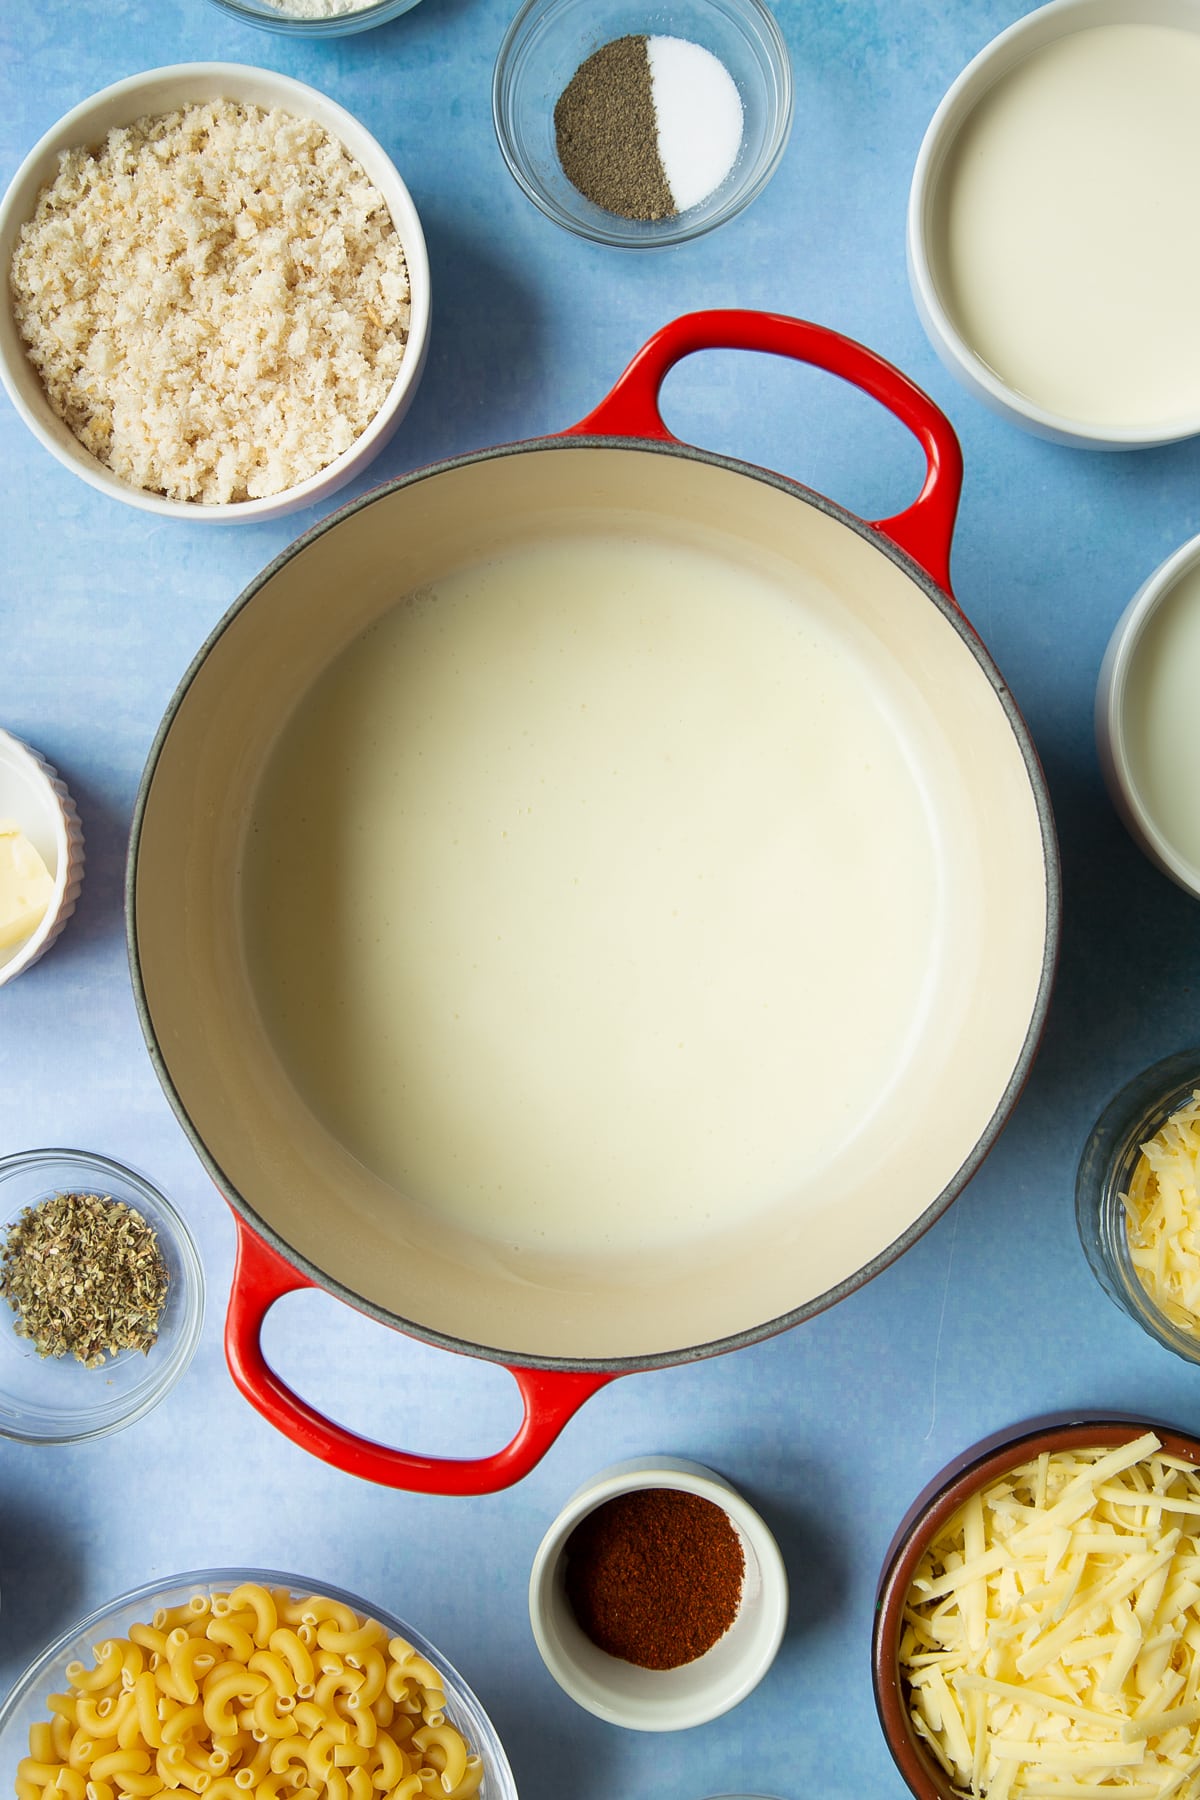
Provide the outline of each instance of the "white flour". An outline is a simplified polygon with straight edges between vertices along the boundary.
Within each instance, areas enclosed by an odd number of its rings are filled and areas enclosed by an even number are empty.
[[[286,16],[299,19],[315,19],[335,17],[362,10],[369,5],[374,4],[374,0],[266,0],[267,4]]]

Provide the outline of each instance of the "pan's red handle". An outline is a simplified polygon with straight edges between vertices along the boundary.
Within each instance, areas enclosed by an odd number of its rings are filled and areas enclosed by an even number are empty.
[[[708,310],[682,316],[660,330],[638,352],[606,398],[590,414],[563,435],[599,434],[676,441],[663,422],[657,401],[667,372],[684,356],[706,349],[745,349],[782,355],[826,370],[856,385],[891,411],[917,437],[926,457],[926,477],[917,499],[906,510],[871,525],[914,559],[950,598],[950,551],[962,480],[962,455],[953,427],[934,402],[901,371],[858,342],[809,321],[776,314],[742,310]]]
[[[226,1355],[233,1379],[245,1398],[271,1423],[303,1449],[345,1472],[387,1486],[419,1492],[453,1495],[474,1495],[498,1491],[524,1477],[542,1457],[580,1406],[614,1376],[608,1371],[552,1371],[510,1367],[525,1406],[521,1425],[509,1444],[491,1456],[474,1459],[450,1459],[421,1456],[384,1446],[337,1426],[293,1392],[267,1364],[261,1349],[261,1329],[269,1307],[286,1293],[318,1285],[288,1263],[237,1216],[237,1253],[225,1332]]]

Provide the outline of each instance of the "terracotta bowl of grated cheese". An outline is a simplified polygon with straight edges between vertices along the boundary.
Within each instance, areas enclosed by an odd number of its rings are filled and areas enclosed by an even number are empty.
[[[1200,1760],[1200,1441],[1160,1424],[1110,1417],[1025,1426],[973,1449],[919,1498],[898,1532],[881,1578],[873,1642],[873,1677],[878,1716],[897,1767],[917,1800],[1025,1800],[1057,1793],[1143,1800],[1195,1794]]]
[[[315,89],[271,71],[236,64],[190,63],[148,71],[109,86],[68,113],[30,150],[0,203],[0,258],[7,298],[0,310],[0,377],[14,407],[44,447],[93,487],[146,512],[204,522],[256,522],[317,504],[359,474],[388,443],[410,404],[426,361],[430,313],[429,261],[416,208],[390,157],[354,117]]]

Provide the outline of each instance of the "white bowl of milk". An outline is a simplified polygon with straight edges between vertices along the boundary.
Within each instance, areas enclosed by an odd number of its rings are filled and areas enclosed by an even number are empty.
[[[1194,297],[1200,285],[1200,237],[1183,225],[1194,211],[1195,171],[1200,161],[1200,0],[1052,0],[1003,32],[981,51],[952,85],[930,123],[917,159],[910,195],[907,234],[910,281],[919,314],[938,356],[971,393],[1004,416],[1043,437],[1082,448],[1127,448],[1173,441],[1200,432],[1200,332],[1196,330]]]
[[[1200,899],[1200,710],[1196,703],[1196,670],[1200,662],[1200,538],[1187,541],[1150,576],[1127,607],[1115,627],[1103,659],[1096,696],[1095,723],[1101,765],[1113,801],[1133,838],[1156,865],[1189,893]]]

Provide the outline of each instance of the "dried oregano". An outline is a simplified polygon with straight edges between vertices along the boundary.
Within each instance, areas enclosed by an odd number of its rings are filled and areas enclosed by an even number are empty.
[[[149,1350],[156,1340],[169,1280],[154,1228],[129,1203],[96,1194],[62,1193],[26,1209],[9,1228],[0,1260],[0,1292],[17,1315],[16,1335],[31,1340],[39,1355],[57,1357],[69,1353],[90,1369],[124,1349]]]

